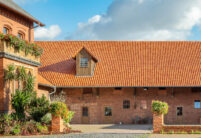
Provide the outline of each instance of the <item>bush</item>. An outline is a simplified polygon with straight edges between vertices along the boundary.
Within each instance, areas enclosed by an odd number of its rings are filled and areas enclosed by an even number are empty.
[[[21,120],[24,120],[25,118],[25,111],[30,103],[31,93],[26,93],[18,90],[17,89],[15,94],[12,94],[12,101],[11,99],[12,106],[16,113],[17,118]]]
[[[164,102],[158,101],[153,101],[152,104],[152,112],[156,112],[158,114],[164,114],[164,115],[168,113],[168,104]]]
[[[50,113],[48,113],[41,118],[41,123],[46,124],[47,125],[51,123],[52,118]]]
[[[29,106],[29,112],[31,116],[34,121],[41,122],[41,118],[46,115],[49,111],[49,102],[44,95],[40,98],[38,98],[35,96],[32,100]]]
[[[67,118],[65,121],[67,122],[65,123],[70,123],[73,117],[74,117],[74,113],[76,112],[68,111]]]
[[[55,102],[51,104],[50,107],[50,113],[51,113],[56,116],[61,116],[64,121],[67,122],[68,120],[68,110],[66,104],[61,102]]]

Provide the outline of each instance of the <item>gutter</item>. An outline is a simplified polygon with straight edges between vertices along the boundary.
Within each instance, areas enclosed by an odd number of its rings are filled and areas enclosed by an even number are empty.
[[[52,92],[48,94],[48,98],[50,102],[50,96],[55,93],[56,93],[56,88],[58,87],[54,86],[48,85],[40,83],[38,83],[38,85],[48,87],[53,88],[53,91]]]
[[[196,85],[198,86],[194,85],[196,86],[59,86],[56,88],[107,88],[122,87],[126,87],[124,88],[132,87],[141,88],[145,87],[149,88],[160,87],[168,87],[166,88],[171,87],[201,87],[201,85]]]
[[[51,100],[50,98],[52,94],[56,93],[56,86],[53,86],[54,88],[53,92],[49,93],[48,97],[49,99],[50,102]]]

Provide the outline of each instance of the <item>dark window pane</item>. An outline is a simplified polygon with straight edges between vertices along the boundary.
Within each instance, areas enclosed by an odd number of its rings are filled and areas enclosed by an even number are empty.
[[[110,107],[105,107],[105,116],[112,116],[112,108]]]
[[[82,110],[82,116],[88,116],[88,107],[83,107]]]
[[[119,87],[115,87],[115,90],[121,90],[123,88]]]
[[[83,88],[83,94],[92,94],[92,88]]]
[[[125,109],[129,109],[130,107],[130,101],[128,100],[124,100],[123,103],[123,108]]]
[[[200,107],[200,100],[195,100],[194,103],[194,108],[199,109]]]
[[[196,88],[192,88],[191,91],[194,93],[201,92],[201,87],[194,87]]]
[[[159,90],[166,90],[166,88],[164,87],[159,87]]]
[[[182,116],[183,114],[183,108],[181,107],[177,107],[177,116]]]

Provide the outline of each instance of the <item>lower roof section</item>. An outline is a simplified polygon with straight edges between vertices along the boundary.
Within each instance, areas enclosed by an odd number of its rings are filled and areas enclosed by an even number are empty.
[[[40,74],[57,87],[192,87],[196,87],[201,86],[201,42],[177,41],[153,41],[149,42],[133,41],[55,41],[45,42],[35,42],[44,49],[44,53],[41,58],[42,66],[39,68]],[[94,75],[89,77],[80,77],[76,76],[75,59],[72,58],[77,51],[83,47],[83,46],[99,60],[95,68]]]

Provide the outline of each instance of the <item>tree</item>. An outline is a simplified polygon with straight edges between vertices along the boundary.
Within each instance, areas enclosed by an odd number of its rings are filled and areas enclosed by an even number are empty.
[[[4,80],[9,82],[9,93],[10,91],[10,85],[11,81],[15,79],[15,66],[14,65],[10,65],[7,67],[9,68],[4,70],[5,74],[4,76]]]

